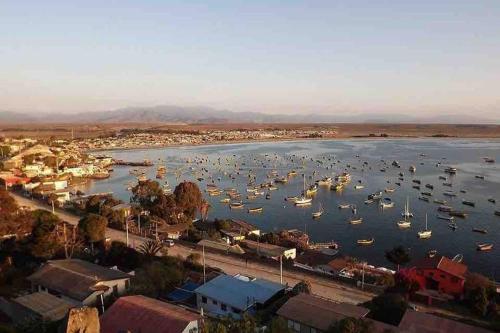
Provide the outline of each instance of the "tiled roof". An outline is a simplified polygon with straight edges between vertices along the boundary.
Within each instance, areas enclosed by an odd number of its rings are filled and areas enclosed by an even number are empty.
[[[116,333],[120,332],[143,333],[179,333],[183,332],[189,323],[202,319],[200,315],[184,308],[140,295],[134,296],[128,296],[119,298],[100,318],[101,328],[101,333]]]
[[[418,261],[413,265],[417,268],[426,269],[438,269],[449,274],[463,279],[467,270],[467,266],[461,263],[457,263],[446,257],[442,256],[437,256],[433,258],[425,258]]]
[[[459,322],[428,314],[411,310],[407,310],[398,327],[400,333],[437,333],[441,332],[466,333],[485,333],[492,332],[481,328],[468,325]]]
[[[362,318],[368,314],[369,310],[365,308],[349,304],[341,303],[337,303],[315,296],[303,293],[291,298],[278,310],[277,314],[280,316],[323,331],[327,330],[333,323],[346,317]]]

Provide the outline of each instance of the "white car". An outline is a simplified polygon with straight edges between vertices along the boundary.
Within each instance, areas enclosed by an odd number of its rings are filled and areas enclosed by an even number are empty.
[[[167,246],[170,247],[174,246],[174,241],[170,239],[167,239],[162,242]]]

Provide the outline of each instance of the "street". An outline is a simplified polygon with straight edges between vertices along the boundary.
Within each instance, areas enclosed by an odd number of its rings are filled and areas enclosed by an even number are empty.
[[[331,280],[306,273],[291,272],[283,268],[283,282],[291,286],[303,280],[309,280],[312,286],[312,292],[317,295],[326,298],[339,302],[343,302],[353,304],[359,304],[370,300],[376,295],[358,289],[342,285]],[[275,268],[257,263],[245,263],[245,260],[219,254],[205,252],[205,263],[210,266],[219,268],[228,274],[239,274],[248,275],[273,281],[280,283],[280,274],[279,263],[277,263]],[[18,195],[19,194],[11,193],[20,206],[26,206],[32,209],[40,209],[52,211],[51,207]],[[168,255],[186,257],[192,253],[197,253],[202,254],[201,251],[177,244],[168,248]],[[106,228],[106,237],[108,238],[126,243],[126,232],[109,228]],[[54,212],[63,220],[73,225],[77,225],[80,218],[77,216],[59,209]],[[129,233],[129,245],[135,248],[148,239]]]

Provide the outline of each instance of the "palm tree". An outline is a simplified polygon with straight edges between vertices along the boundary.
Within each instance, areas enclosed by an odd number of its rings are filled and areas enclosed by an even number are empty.
[[[138,251],[146,256],[150,257],[154,257],[155,256],[163,249],[163,245],[160,241],[151,239],[149,239],[143,243],[138,247]]]

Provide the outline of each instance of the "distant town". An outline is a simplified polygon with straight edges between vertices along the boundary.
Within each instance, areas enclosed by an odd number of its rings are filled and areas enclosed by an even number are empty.
[[[163,165],[149,161],[123,161],[101,154],[100,150],[156,147],[274,139],[329,138],[336,134],[332,131],[290,131],[286,130],[248,131],[235,130],[200,133],[122,133],[108,137],[69,140],[61,139],[3,138],[0,144],[2,170],[0,174],[0,233],[2,246],[0,310],[5,325],[18,328],[30,326],[25,332],[50,331],[51,327],[64,326],[67,332],[86,330],[90,332],[272,332],[348,332],[347,327],[356,327],[355,332],[433,332],[438,328],[453,332],[486,332],[499,329],[498,301],[500,289],[494,281],[469,270],[467,265],[438,254],[412,262],[404,248],[387,249],[386,258],[397,268],[376,267],[352,257],[334,255],[338,252],[336,243],[313,243],[305,232],[295,229],[266,232],[243,220],[207,218],[208,204],[202,191],[209,195],[221,190],[214,188],[200,189],[195,182],[182,181],[173,189],[137,173],[137,182],[131,185],[131,201],[125,202],[114,198],[112,193],[84,193],[76,188],[83,183],[110,178],[114,167],[156,167],[158,180],[167,172]],[[238,196],[232,189],[225,189],[227,197]],[[349,183],[349,177],[343,176],[338,179],[341,183]],[[75,318],[84,318],[78,325]]]

